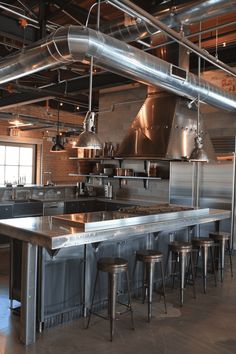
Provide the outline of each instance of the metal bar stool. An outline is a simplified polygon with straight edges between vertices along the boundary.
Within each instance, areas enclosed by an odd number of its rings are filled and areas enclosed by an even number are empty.
[[[217,281],[215,269],[215,263],[213,254],[214,240],[210,238],[204,237],[193,237],[191,241],[194,248],[199,249],[202,255],[202,262],[203,270],[202,274],[203,280],[203,285],[204,293],[206,293],[207,281],[207,272],[208,254],[208,250],[210,250],[212,265],[213,272],[215,281],[215,286],[217,286]],[[195,263],[196,271],[197,269],[198,261],[198,257],[197,255],[196,265]]]
[[[231,236],[230,233],[224,232],[211,232],[213,233],[209,233],[209,237],[213,239],[214,241],[215,242],[219,244],[219,261],[221,278],[221,282],[223,282],[224,270],[225,256],[226,244],[227,242],[227,248],[229,256],[230,263],[231,277],[233,277],[232,260],[232,256],[230,244],[230,240]]]
[[[144,273],[143,282],[143,303],[145,302],[146,294],[147,291],[148,302],[147,300],[148,308],[148,322],[150,322],[152,315],[152,301],[153,285],[154,267],[156,263],[159,263],[161,272],[162,282],[163,295],[164,299],[165,313],[167,313],[166,299],[165,288],[165,280],[164,276],[163,265],[164,257],[162,253],[154,250],[140,250],[136,252],[136,260],[134,270],[135,271],[137,261],[138,261],[142,262],[144,266],[144,270],[143,275]]]
[[[166,271],[168,266],[170,255],[174,255],[174,274],[171,269],[171,275],[173,278],[173,287],[174,285],[174,281],[176,274],[176,267],[177,261],[179,264],[179,269],[180,289],[180,306],[184,305],[183,304],[184,296],[184,292],[186,281],[185,282],[186,274],[186,269],[189,263],[191,270],[193,290],[193,295],[194,299],[196,297],[195,286],[195,282],[194,267],[192,251],[192,245],[190,242],[174,241],[168,244],[168,254],[166,266]],[[189,270],[187,273],[188,273],[189,276]]]
[[[124,259],[120,258],[116,258],[106,257],[107,258],[102,258],[98,260],[97,265],[97,270],[93,293],[91,306],[87,325],[87,329],[89,327],[93,306],[94,302],[95,294],[99,276],[100,271],[104,272],[108,274],[108,318],[105,319],[110,319],[110,339],[112,342],[115,329],[116,309],[117,285],[118,275],[125,272],[126,276],[128,293],[128,304],[121,304],[127,307],[127,311],[129,311],[131,315],[131,319],[132,327],[134,330],[133,310],[131,304],[131,297],[130,284],[128,270],[128,261]],[[96,314],[104,319],[106,317]]]

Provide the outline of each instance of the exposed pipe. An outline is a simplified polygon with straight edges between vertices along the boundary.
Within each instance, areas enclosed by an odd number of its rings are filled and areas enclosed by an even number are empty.
[[[73,26],[67,28],[61,28],[56,31],[44,41],[37,42],[34,47],[29,48],[11,58],[8,58],[0,63],[0,84],[2,84],[32,74],[36,72],[54,67],[61,63],[70,64],[75,61],[88,61],[93,56],[95,65],[115,73],[145,84],[161,87],[178,95],[193,99],[199,96],[201,101],[225,110],[236,111],[236,95],[225,91],[218,87],[198,77],[191,73],[183,72],[187,77],[182,79],[177,75],[170,74],[173,67],[171,64],[120,41],[101,33],[88,28]]]
[[[174,12],[171,8],[168,13],[164,15],[155,15],[158,19],[168,26],[172,28],[179,27],[183,24],[188,25],[214,17],[216,17],[228,12],[236,11],[236,0],[228,1],[230,0],[208,0],[206,1],[196,1],[186,5],[179,7],[175,7]],[[111,25],[103,27],[102,32],[114,37],[123,41],[128,42],[134,41],[154,34],[158,32],[156,28],[149,24],[139,20],[133,19],[133,24],[129,26],[124,26],[124,24]],[[106,2],[111,2],[106,0]]]
[[[229,27],[236,24],[236,21],[233,21],[226,23],[219,25],[219,24],[215,26],[207,28],[207,29],[195,32],[192,32],[192,33],[185,36],[187,38],[195,37],[201,35],[211,32],[215,31],[222,28]],[[150,46],[149,44],[149,47],[144,49],[145,51],[150,50],[156,49],[160,47],[169,45],[173,43],[175,43],[175,41],[171,40],[169,41],[163,42],[159,44]]]
[[[188,49],[217,67],[227,72],[236,77],[236,71],[231,68],[227,65],[211,55],[205,50],[201,49],[182,35],[173,30],[169,27],[150,14],[134,4],[128,0],[107,0],[107,3],[111,4],[133,17],[137,17],[141,20],[150,25],[156,28],[157,30],[161,30],[181,45],[185,46]]]
[[[3,5],[4,4],[0,4],[0,9],[1,9],[14,15],[20,18],[23,18],[32,23],[35,24],[35,28],[40,28],[39,25],[39,21],[32,18],[23,14],[23,13],[18,12],[8,7]],[[52,25],[47,24],[48,29],[53,30],[55,30],[55,26],[50,26]]]

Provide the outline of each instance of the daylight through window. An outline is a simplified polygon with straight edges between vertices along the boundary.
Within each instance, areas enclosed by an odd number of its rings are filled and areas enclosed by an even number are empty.
[[[30,184],[35,183],[35,161],[35,146],[26,144],[6,144],[0,143],[0,184],[4,184],[8,183],[15,184]]]

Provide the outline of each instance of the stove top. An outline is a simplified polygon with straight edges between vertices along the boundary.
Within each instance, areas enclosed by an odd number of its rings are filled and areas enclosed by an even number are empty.
[[[193,210],[194,208],[187,206],[183,206],[165,203],[161,204],[158,204],[150,206],[139,206],[123,207],[118,210],[129,214],[142,215],[160,214],[162,213],[177,212],[182,211]]]

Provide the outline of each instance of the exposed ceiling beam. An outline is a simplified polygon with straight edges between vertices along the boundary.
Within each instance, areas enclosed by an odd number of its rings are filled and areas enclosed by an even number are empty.
[[[25,122],[33,123],[33,124],[45,126],[50,127],[56,127],[57,125],[57,121],[54,120],[44,119],[32,116],[27,116],[23,114],[20,114],[19,117],[21,119]],[[73,123],[60,121],[60,127],[73,129],[77,130],[81,128],[82,128],[82,121],[80,121],[76,124]],[[12,113],[6,113],[0,112],[0,121],[8,121],[14,117],[14,114]]]
[[[0,111],[20,106],[25,105],[36,103],[38,102],[47,100],[52,99],[55,97],[53,96],[49,96],[41,95],[34,93],[21,93],[17,94],[14,94],[1,99],[0,102]]]
[[[60,11],[62,11],[70,17],[74,19],[76,21],[75,22],[85,25],[88,13],[88,10],[85,9],[77,5],[71,4],[71,1],[58,0],[54,0],[54,5],[56,5],[59,7],[59,11],[55,12],[51,14],[50,19],[53,19],[56,13],[57,14],[62,12]],[[95,16],[92,12],[90,15],[90,19],[91,19],[93,23],[96,22],[96,14]]]
[[[66,91],[69,94],[80,94],[84,92],[88,92],[89,84],[89,75],[78,77],[77,78],[60,83],[51,84],[48,88],[52,92],[58,93],[62,93]],[[105,88],[109,86],[117,86],[132,82],[132,80],[126,78],[109,72],[101,72],[93,76],[93,90],[97,90]],[[45,89],[42,89],[42,93],[43,91]]]
[[[64,100],[68,99],[73,104],[87,107],[88,103],[88,98],[87,96],[89,84],[89,76],[82,76],[84,77],[79,77],[71,81],[69,81],[59,84],[51,85],[47,88],[43,89],[36,89],[31,87],[23,86],[16,84],[12,84],[12,88],[23,92],[19,93],[12,93],[11,95],[1,98],[0,103],[0,111],[6,110],[6,109],[24,105],[43,101],[55,98],[59,99]],[[127,84],[133,81],[115,74],[104,72],[94,75],[93,83],[93,87],[94,91],[96,91],[110,87],[118,86]],[[94,105],[97,105],[96,98],[94,96]],[[66,85],[67,95],[64,94]]]
[[[20,26],[18,20],[7,16],[5,15],[0,15],[0,35],[13,40],[28,44],[33,42],[36,41],[37,35],[37,29],[34,28],[29,26],[24,29],[24,28]]]

